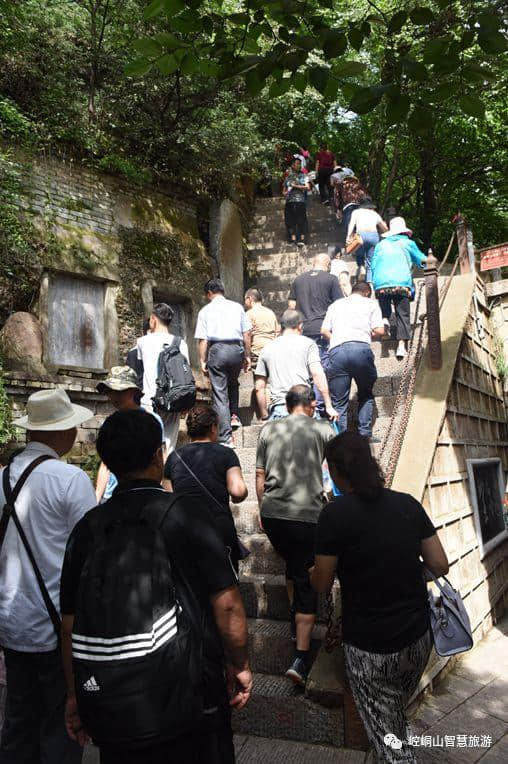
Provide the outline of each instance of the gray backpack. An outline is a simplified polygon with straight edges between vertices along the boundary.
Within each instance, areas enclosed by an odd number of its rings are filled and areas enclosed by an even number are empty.
[[[473,648],[473,639],[469,616],[459,592],[454,589],[445,576],[442,584],[429,570],[425,568],[439,590],[439,595],[435,595],[431,590],[428,591],[431,627],[433,634],[434,647],[439,656],[450,656]]]

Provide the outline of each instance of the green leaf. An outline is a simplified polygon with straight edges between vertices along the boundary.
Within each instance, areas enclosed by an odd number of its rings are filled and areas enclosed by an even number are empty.
[[[466,94],[459,98],[459,105],[462,111],[467,115],[480,118],[484,116],[485,112],[485,106],[481,99],[474,95]]]
[[[497,78],[496,74],[476,63],[468,63],[462,70],[462,76],[469,81],[478,83],[486,81],[491,82],[496,82]]]
[[[435,63],[433,69],[435,73],[440,75],[449,74],[457,70],[460,66],[460,58],[457,56],[452,56],[450,53],[448,56],[443,58],[439,61]]]
[[[356,51],[360,52],[364,39],[364,35],[362,31],[358,27],[354,27],[350,29],[348,34],[348,38],[351,45]]]
[[[316,40],[312,37],[308,35],[298,35],[295,39],[294,43],[296,47],[300,48],[306,51],[309,51],[316,47]]]
[[[405,11],[399,11],[392,16],[389,22],[388,27],[388,32],[392,34],[400,32],[406,22],[409,14]]]
[[[295,71],[297,69],[303,64],[306,57],[297,51],[296,53],[290,53],[283,56],[281,60],[281,64],[287,69],[291,71]]]
[[[340,84],[340,90],[349,104],[353,98],[353,97],[363,88],[355,83],[348,82],[344,82]]]
[[[421,63],[410,58],[404,58],[402,61],[403,68],[408,77],[417,81],[422,82],[426,80],[428,76],[427,68]]]
[[[145,38],[134,41],[134,47],[136,51],[145,56],[151,57],[155,57],[160,56],[162,52],[162,48],[160,44],[154,39],[148,38]]]
[[[200,71],[200,63],[194,54],[188,53],[184,56],[181,62],[181,68],[182,72],[186,74],[190,74],[195,73]]]
[[[484,52],[491,55],[496,55],[504,52],[507,48],[507,41],[505,37],[501,32],[494,30],[485,31],[482,29],[478,35],[478,43]]]
[[[201,31],[202,27],[201,18],[196,14],[187,10],[183,15],[170,18],[169,22],[173,28],[182,33],[191,33]]]
[[[418,104],[413,110],[408,119],[408,125],[410,129],[414,134],[422,136],[428,133],[433,123],[434,116],[431,110]]]
[[[235,23],[235,24],[239,24],[244,26],[249,23],[250,19],[249,14],[245,13],[234,13],[226,17],[226,19]]]
[[[309,79],[311,84],[316,90],[322,94],[325,92],[330,74],[330,70],[326,68],[322,67],[312,67],[309,72]]]
[[[386,116],[389,125],[403,122],[406,118],[410,108],[411,103],[408,95],[399,93],[396,97],[388,101]]]
[[[365,114],[373,110],[379,103],[381,101],[382,95],[377,88],[369,87],[366,88],[362,88],[356,92],[350,102],[349,109],[359,114]]]
[[[332,59],[338,57],[344,53],[347,47],[347,38],[343,31],[330,29],[332,30],[327,30],[327,33],[324,37],[323,50],[327,59]]]
[[[272,83],[269,89],[269,98],[276,98],[281,96],[285,94],[290,89],[291,83],[291,78],[287,77],[273,82]]]
[[[143,13],[143,19],[148,20],[156,16],[161,13],[164,8],[165,0],[153,0],[145,9]]]
[[[306,73],[301,72],[297,72],[292,75],[291,81],[292,79],[292,86],[302,94],[304,94],[308,84],[308,81]]]
[[[426,25],[431,23],[434,19],[434,15],[432,11],[427,7],[417,6],[411,11],[410,16],[411,21],[416,25]]]
[[[171,17],[184,10],[186,6],[184,0],[164,0],[164,9],[167,15]]]
[[[324,98],[326,102],[331,102],[336,100],[339,86],[338,80],[331,75],[328,80],[327,85],[323,94]]]
[[[457,89],[454,83],[445,82],[439,85],[429,94],[428,98],[431,103],[440,103],[455,95]]]
[[[179,65],[177,60],[174,55],[166,54],[157,60],[157,65],[162,74],[169,75],[173,73],[178,69]]]
[[[151,70],[152,66],[152,62],[144,57],[138,57],[138,58],[126,65],[124,69],[124,73],[128,76],[141,76],[147,74]]]
[[[501,24],[501,19],[493,10],[483,12],[477,15],[476,20],[480,27],[482,32],[496,31],[500,28]]]
[[[364,37],[369,37],[371,33],[371,27],[368,21],[364,21],[361,26],[360,29]]]
[[[439,62],[443,56],[445,56],[448,48],[449,42],[448,38],[436,38],[429,41],[424,45],[423,58],[424,62],[428,64],[433,64]]]
[[[175,35],[168,33],[160,33],[155,36],[155,40],[166,49],[172,50],[175,48],[180,47],[183,43]]]
[[[460,46],[460,50],[464,50],[468,48],[473,44],[475,37],[475,32],[472,30],[467,30],[461,35]]]
[[[261,92],[263,88],[265,83],[264,79],[265,78],[261,79],[257,70],[253,69],[247,72],[245,76],[245,80],[247,89],[250,95],[255,97]]]
[[[365,63],[344,59],[334,64],[332,68],[334,75],[338,77],[351,76],[362,74],[367,67]]]

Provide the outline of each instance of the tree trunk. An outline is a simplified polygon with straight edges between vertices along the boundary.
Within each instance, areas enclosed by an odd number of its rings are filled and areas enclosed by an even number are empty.
[[[377,133],[369,147],[369,159],[367,175],[367,186],[374,201],[379,203],[380,199],[381,186],[382,182],[382,171],[385,158],[386,130]]]
[[[438,204],[435,186],[435,150],[433,136],[430,135],[424,139],[420,152],[420,167],[421,183],[422,203],[420,215],[420,228],[422,235],[424,246],[426,250],[432,246],[432,237],[438,221]]]

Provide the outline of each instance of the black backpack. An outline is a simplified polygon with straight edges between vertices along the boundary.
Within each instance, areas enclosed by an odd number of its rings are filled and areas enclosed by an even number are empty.
[[[186,733],[195,727],[202,711],[202,635],[197,614],[183,611],[176,596],[170,561],[160,527],[177,496],[154,490],[143,508],[131,498],[135,492],[141,500],[144,491],[122,491],[89,514],[88,521],[93,538],[80,576],[72,637],[73,668],[78,709],[84,725],[96,744],[130,747],[148,745]]]
[[[159,355],[157,371],[156,392],[153,401],[154,411],[159,414],[181,412],[192,408],[196,400],[196,387],[190,364],[180,350],[181,338],[175,336],[170,345],[165,345]]]

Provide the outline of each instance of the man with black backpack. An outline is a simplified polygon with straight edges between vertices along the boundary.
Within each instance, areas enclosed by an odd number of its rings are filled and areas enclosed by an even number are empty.
[[[72,449],[77,433],[77,426],[93,416],[88,409],[71,403],[64,390],[38,390],[28,398],[26,415],[14,423],[27,430],[27,447],[13,456],[3,471],[0,482],[0,506],[3,510],[0,526],[0,643],[4,652],[7,677],[7,702],[0,749],[0,764],[79,764],[83,752],[66,734],[64,723],[65,686],[60,653],[59,579],[66,543],[72,528],[96,502],[90,478],[77,466],[64,463],[60,458]]]
[[[227,764],[235,762],[229,708],[242,708],[249,699],[252,681],[247,655],[247,624],[235,573],[208,509],[197,498],[164,492],[160,484],[164,472],[160,427],[153,417],[140,410],[113,413],[102,425],[96,447],[103,462],[118,476],[119,484],[110,500],[90,511],[76,527],[69,540],[61,578],[62,645],[68,690],[66,721],[70,736],[83,744],[89,735],[100,748],[101,764]]]
[[[165,303],[159,303],[154,306],[149,318],[149,332],[137,340],[137,350],[138,358],[143,367],[143,396],[141,402],[143,408],[160,416],[164,426],[164,436],[167,456],[176,445],[179,429],[180,413],[193,407],[195,400],[195,385],[189,361],[189,352],[185,339],[172,334],[169,329],[174,313],[171,307]]]

